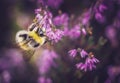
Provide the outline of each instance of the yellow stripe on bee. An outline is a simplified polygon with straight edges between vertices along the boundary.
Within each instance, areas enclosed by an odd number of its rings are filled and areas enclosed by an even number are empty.
[[[26,42],[23,42],[19,43],[20,48],[22,48],[24,50],[30,50],[29,46],[26,44],[24,43]]]
[[[30,33],[29,31],[29,36],[30,36],[38,43],[42,44],[43,42],[43,38],[39,36],[33,31],[31,31]]]

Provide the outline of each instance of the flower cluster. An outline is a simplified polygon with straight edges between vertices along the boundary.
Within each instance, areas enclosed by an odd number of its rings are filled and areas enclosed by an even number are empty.
[[[62,30],[58,29],[56,29],[56,27],[53,22],[52,20],[53,20],[52,16],[53,17],[51,12],[50,12],[46,10],[40,9],[36,9],[35,11],[37,15],[36,14],[35,23],[36,21],[39,25],[40,26],[45,30],[45,33],[48,38],[48,40],[50,40],[52,42],[56,43],[60,40],[62,40],[60,39],[64,36],[64,32]]]
[[[56,28],[53,32],[51,28],[50,28],[46,30],[46,35],[50,41],[55,42],[53,43],[57,43],[60,39],[61,40],[64,35],[64,32],[61,30],[57,29]]]
[[[91,71],[92,69],[96,68],[95,64],[99,62],[99,60],[95,58],[92,52],[88,53],[83,49],[73,49],[68,52],[70,56],[75,57],[77,54],[78,51],[79,53],[81,57],[81,58],[85,58],[85,63],[81,62],[77,63],[76,66],[78,69],[86,71],[89,70]]]

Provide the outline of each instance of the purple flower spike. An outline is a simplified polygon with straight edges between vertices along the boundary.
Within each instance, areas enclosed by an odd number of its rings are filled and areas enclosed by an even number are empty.
[[[82,49],[80,53],[81,57],[84,58],[85,58],[86,55],[87,57],[88,53],[86,51]]]
[[[73,49],[68,52],[70,56],[75,57],[77,53],[77,50],[75,49]]]

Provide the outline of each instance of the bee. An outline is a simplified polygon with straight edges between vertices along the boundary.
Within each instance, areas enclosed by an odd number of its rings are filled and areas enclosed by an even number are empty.
[[[41,46],[46,43],[46,37],[45,32],[45,28],[41,28],[41,27],[34,23],[32,23],[28,28],[28,30],[21,30],[16,33],[16,44],[17,42],[21,49],[22,48],[24,50],[32,50]]]

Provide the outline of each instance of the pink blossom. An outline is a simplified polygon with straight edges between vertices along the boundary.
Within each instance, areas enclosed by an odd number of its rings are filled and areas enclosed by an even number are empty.
[[[51,28],[48,29],[46,29],[46,35],[51,42],[55,42],[56,43],[60,40],[62,40],[60,39],[64,36],[64,32],[61,30],[57,29],[54,31],[53,32]]]
[[[82,49],[80,52],[81,57],[84,58],[85,58],[86,55],[87,57],[88,53],[84,50]]]
[[[75,49],[73,49],[68,52],[70,56],[75,57],[77,53],[77,50]]]

